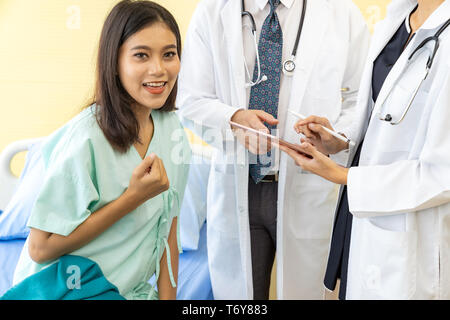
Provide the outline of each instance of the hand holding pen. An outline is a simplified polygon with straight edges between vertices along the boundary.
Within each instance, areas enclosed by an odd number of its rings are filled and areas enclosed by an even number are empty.
[[[355,144],[351,140],[340,134],[334,131],[330,123],[326,118],[315,116],[306,117],[293,111],[289,110],[290,113],[300,119],[294,126],[294,130],[298,133],[304,134],[305,138],[301,138],[301,142],[307,142],[315,146],[317,150],[326,155],[335,154],[341,151],[349,148],[349,146]]]
[[[349,169],[339,165],[327,156],[338,152],[347,149],[352,142],[345,137],[335,132],[326,118],[314,116],[306,117],[289,110],[289,112],[301,119],[294,125],[295,132],[304,134],[306,138],[301,138],[301,144],[293,148],[287,145],[279,144],[279,149],[285,152],[294,160],[295,164],[304,170],[320,176],[332,182],[343,185],[347,184],[348,173]]]

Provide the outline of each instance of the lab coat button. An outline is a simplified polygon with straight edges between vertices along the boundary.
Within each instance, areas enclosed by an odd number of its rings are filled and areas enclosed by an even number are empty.
[[[389,114],[387,114],[385,118],[385,121],[389,122],[392,121],[392,116]]]

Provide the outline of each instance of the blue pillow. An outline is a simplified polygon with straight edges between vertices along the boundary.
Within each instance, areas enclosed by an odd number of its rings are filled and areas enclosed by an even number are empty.
[[[19,184],[12,198],[0,216],[0,240],[25,239],[29,233],[29,229],[26,225],[29,218],[36,199],[42,186],[45,168],[41,153],[41,142],[37,142],[30,147],[26,157],[25,166],[19,179]]]

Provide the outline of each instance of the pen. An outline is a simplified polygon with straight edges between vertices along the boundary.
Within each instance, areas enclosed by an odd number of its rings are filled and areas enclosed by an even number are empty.
[[[322,126],[322,127],[324,130],[342,141],[349,143],[350,146],[354,146],[355,144],[353,141],[347,138],[342,135],[337,133],[334,131]],[[307,118],[303,115],[293,111],[289,109],[288,111],[295,116],[303,120]]]

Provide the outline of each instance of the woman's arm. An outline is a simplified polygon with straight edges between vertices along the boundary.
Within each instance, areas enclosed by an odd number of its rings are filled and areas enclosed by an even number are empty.
[[[168,266],[167,255],[166,249],[160,262],[160,273],[157,285],[158,286],[159,298],[161,300],[175,300],[177,292],[177,287],[172,287]],[[176,284],[178,281],[178,266],[179,256],[177,240],[177,217],[175,217],[172,222],[168,240],[169,245],[170,249],[170,254],[171,266],[174,279]]]
[[[135,201],[125,192],[119,198],[93,213],[68,236],[63,236],[58,234],[46,232],[35,228],[31,228],[29,239],[29,252],[31,259],[38,263],[44,263],[58,258],[63,255],[74,251],[82,247],[90,242],[105,231],[124,216],[130,212],[137,208]]]
[[[63,255],[74,251],[82,247],[93,240],[127,214],[133,211],[143,203],[169,188],[169,183],[163,163],[156,155],[151,155],[143,160],[139,166],[135,169],[131,178],[128,189],[117,199],[111,202],[100,209],[94,212],[72,232],[67,236],[46,232],[35,228],[31,228],[28,250],[31,258],[38,263],[42,263],[56,259]]]

